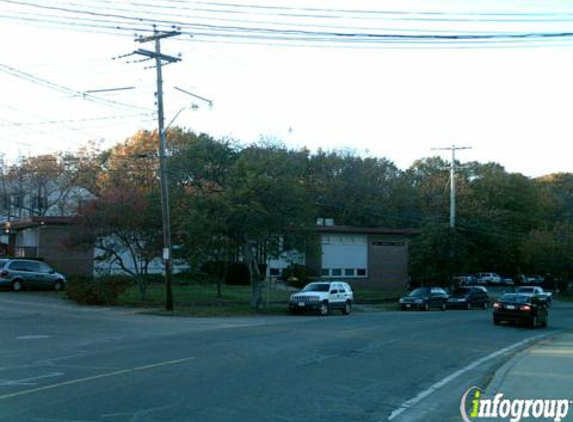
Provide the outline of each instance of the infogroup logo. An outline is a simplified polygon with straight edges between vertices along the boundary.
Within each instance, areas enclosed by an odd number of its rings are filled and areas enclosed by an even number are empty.
[[[463,394],[460,405],[461,416],[465,422],[473,422],[489,418],[496,418],[507,419],[511,422],[520,422],[522,418],[532,418],[544,420],[551,420],[555,422],[560,422],[566,417],[573,402],[568,399],[506,399],[502,393],[497,394],[491,398],[484,398],[482,391],[479,387],[472,387]]]

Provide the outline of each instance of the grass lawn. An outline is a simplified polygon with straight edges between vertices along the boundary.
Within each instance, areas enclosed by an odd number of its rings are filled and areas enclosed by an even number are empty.
[[[205,284],[173,284],[173,290],[174,312],[163,310],[165,306],[165,285],[152,283],[148,287],[145,300],[142,300],[138,288],[134,286],[129,288],[118,300],[117,305],[124,306],[129,306],[149,309],[149,313],[164,315],[195,316],[228,316],[251,315],[278,315],[288,313],[287,303],[290,292],[271,288],[270,291],[263,289],[263,308],[258,310],[252,308],[249,304],[251,290],[250,286],[232,286],[226,285],[222,286],[222,297],[217,297],[217,285]],[[270,306],[266,306],[268,299]]]

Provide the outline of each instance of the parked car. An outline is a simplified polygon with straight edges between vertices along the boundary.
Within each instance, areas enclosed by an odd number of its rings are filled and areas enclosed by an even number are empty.
[[[552,293],[544,291],[542,287],[536,286],[523,286],[519,287],[515,290],[515,293],[522,294],[527,294],[534,295],[541,299],[550,308],[552,301]]]
[[[508,277],[502,277],[500,281],[500,285],[505,286],[513,286],[515,283],[513,279]]]
[[[461,276],[457,276],[453,277],[453,282],[454,286],[470,286],[475,285],[477,284],[477,280],[475,276],[471,275],[463,275]]]
[[[419,287],[411,292],[409,295],[400,299],[399,303],[402,310],[415,309],[428,311],[431,308],[437,308],[443,311],[446,310],[448,295],[444,289],[440,287]]]
[[[312,310],[318,311],[319,314],[324,316],[328,314],[330,310],[337,309],[341,310],[343,314],[347,315],[351,313],[354,297],[353,292],[349,284],[341,281],[332,281],[330,282],[314,282],[307,285],[299,292],[290,296],[289,303],[289,311],[294,312]]]
[[[540,325],[546,327],[548,324],[548,310],[546,304],[539,297],[529,294],[507,293],[500,297],[497,301],[493,303],[493,324],[498,325],[502,322],[524,323],[534,328]]]
[[[492,272],[480,272],[482,273],[477,273],[476,276],[479,285],[480,284],[495,285],[499,285],[501,281],[501,277],[497,274]]]
[[[482,286],[477,286],[473,287],[459,287],[452,292],[447,300],[447,308],[470,309],[473,307],[478,307],[483,309],[487,309],[490,301],[489,295],[486,289]]]
[[[0,260],[0,286],[9,288],[15,291],[20,291],[29,288],[44,288],[53,289],[58,291],[64,289],[66,285],[66,281],[65,276],[57,272],[50,266],[46,263],[42,261],[27,259],[12,259],[4,260]]]

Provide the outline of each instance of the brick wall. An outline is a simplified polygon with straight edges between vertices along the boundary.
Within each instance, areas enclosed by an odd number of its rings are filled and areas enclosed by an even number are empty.
[[[44,226],[36,228],[40,231],[38,251],[38,256],[41,257],[58,271],[67,276],[73,275],[88,276],[93,276],[93,258],[94,254],[93,247],[89,248],[69,247],[66,243],[66,239],[73,227],[66,225],[56,226]]]
[[[369,236],[368,243],[368,264],[369,268],[368,279],[368,284],[373,286],[391,289],[402,289],[407,285],[408,275],[408,245],[407,240],[403,238],[380,236]]]

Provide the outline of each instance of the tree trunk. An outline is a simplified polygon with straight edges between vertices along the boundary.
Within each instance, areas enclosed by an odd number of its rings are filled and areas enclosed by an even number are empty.
[[[260,276],[257,263],[254,256],[251,242],[246,238],[243,243],[243,260],[247,267],[249,272],[249,276],[251,287],[251,294],[250,305],[253,307],[258,309],[262,307],[263,300],[262,295],[262,284],[260,281]]]

